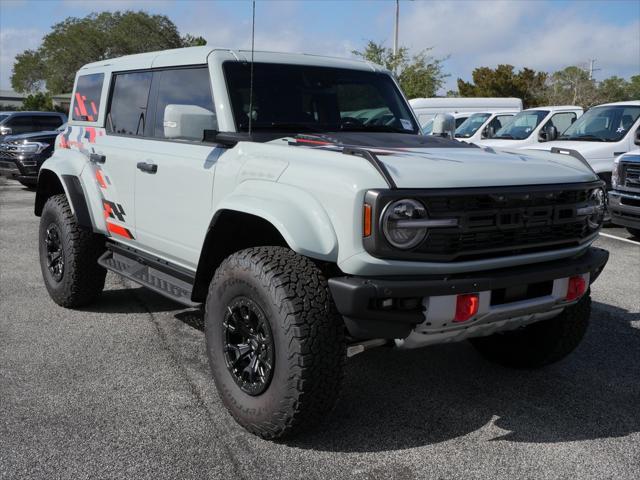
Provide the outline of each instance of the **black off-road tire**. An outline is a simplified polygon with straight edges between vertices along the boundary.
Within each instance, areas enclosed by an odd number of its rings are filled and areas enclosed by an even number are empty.
[[[51,298],[59,305],[69,308],[79,307],[90,303],[98,297],[104,288],[106,270],[97,263],[98,259],[104,251],[104,236],[79,228],[65,195],[59,194],[50,197],[45,204],[41,215],[39,231],[39,246],[40,264],[45,285]],[[46,238],[48,229],[52,227],[57,228],[61,242],[64,265],[60,279],[56,279],[48,267]]]
[[[205,329],[210,367],[221,399],[237,422],[250,432],[266,439],[272,439],[290,436],[318,424],[335,405],[343,381],[346,350],[343,322],[335,308],[324,276],[311,260],[283,247],[257,247],[240,251],[227,258],[217,270],[210,285],[205,307]],[[263,311],[272,333],[274,357],[271,379],[263,393],[250,395],[241,389],[228,367],[224,351],[227,335],[224,324],[229,305],[247,297]]]
[[[589,321],[591,309],[591,299],[588,291],[577,304],[566,308],[559,316],[532,324],[517,330],[499,333],[486,337],[472,339],[471,343],[487,359],[504,366],[516,368],[539,368],[559,361],[575,350],[585,335]]]

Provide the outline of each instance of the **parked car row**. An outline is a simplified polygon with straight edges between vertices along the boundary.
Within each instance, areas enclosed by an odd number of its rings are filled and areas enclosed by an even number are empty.
[[[53,112],[35,112],[22,111],[18,112],[0,112],[0,175],[17,180],[25,186],[34,187],[37,183],[38,172],[43,162],[53,154],[55,138],[65,128],[67,119],[64,114]]]

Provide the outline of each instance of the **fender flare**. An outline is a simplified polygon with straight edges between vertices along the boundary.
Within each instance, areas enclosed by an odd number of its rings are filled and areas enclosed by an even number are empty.
[[[52,170],[48,169],[41,169],[39,174],[34,207],[34,212],[36,216],[40,216],[45,203],[50,196],[59,192],[59,187],[51,184],[56,179],[68,200],[71,210],[74,215],[79,226],[84,229],[89,230],[93,230],[93,225],[86,198],[78,176],[69,174],[64,174],[60,175]]]
[[[280,183],[250,180],[244,182],[232,193],[223,200],[215,211],[210,227],[211,231],[214,227],[218,212],[225,211],[236,211],[257,216],[268,222],[276,228],[291,249],[302,255],[321,260],[336,262],[338,254],[338,240],[332,223],[327,213],[318,201],[310,194],[296,187]]]

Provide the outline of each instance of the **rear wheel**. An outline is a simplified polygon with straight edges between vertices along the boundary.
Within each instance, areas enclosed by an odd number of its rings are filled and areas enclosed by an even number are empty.
[[[561,314],[548,320],[537,322],[517,330],[499,333],[486,337],[472,339],[471,343],[485,358],[508,367],[521,368],[539,368],[559,361],[575,350],[583,338],[588,326],[591,309],[591,300],[588,292],[577,304],[566,308]]]
[[[104,237],[79,228],[64,194],[49,197],[42,211],[39,230],[39,244],[40,264],[45,285],[51,298],[58,304],[65,307],[78,307],[92,302],[104,289],[106,270],[98,264],[98,259],[104,251]]]
[[[206,303],[205,324],[208,357],[215,382],[223,402],[238,423],[254,434],[270,439],[289,436],[320,422],[335,404],[342,382],[346,352],[343,323],[332,302],[326,279],[311,260],[283,247],[258,247],[240,251],[228,257],[217,270],[211,283]]]

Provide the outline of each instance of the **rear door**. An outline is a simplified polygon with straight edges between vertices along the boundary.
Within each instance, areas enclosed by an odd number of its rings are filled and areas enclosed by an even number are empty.
[[[185,267],[195,269],[210,219],[213,190],[213,181],[216,161],[223,149],[203,142],[204,129],[217,129],[209,71],[207,65],[155,70],[149,104],[148,131],[149,136],[135,169],[135,188],[136,230],[139,241],[152,253]]]

